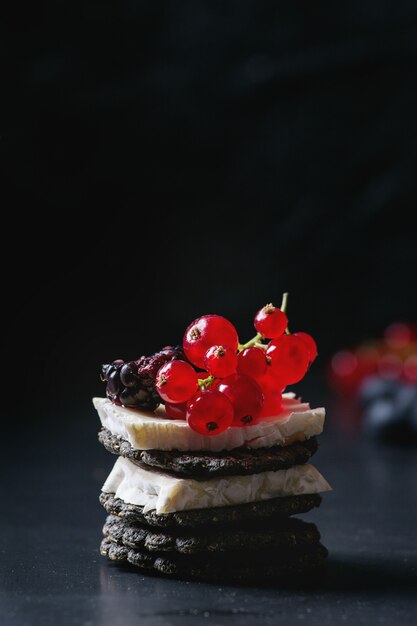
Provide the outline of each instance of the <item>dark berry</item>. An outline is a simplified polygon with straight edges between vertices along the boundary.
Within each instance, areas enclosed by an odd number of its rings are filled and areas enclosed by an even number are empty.
[[[174,360],[185,359],[183,351],[181,346],[167,346],[160,351],[150,356],[142,356],[137,360],[126,363],[119,359],[109,364],[103,364],[101,378],[106,384],[106,396],[115,403],[131,408],[135,407],[153,410],[161,403],[161,399],[156,390],[155,381],[158,370],[166,363]]]
[[[126,387],[133,387],[137,384],[138,380],[138,376],[134,373],[130,364],[124,364],[121,369],[120,374],[120,380],[122,384]]]
[[[107,382],[107,394],[112,400],[118,396],[120,388],[120,379],[119,372],[115,368],[109,375]]]

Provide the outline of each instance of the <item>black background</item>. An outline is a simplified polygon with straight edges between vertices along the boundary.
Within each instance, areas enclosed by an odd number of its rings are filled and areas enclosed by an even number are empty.
[[[269,300],[279,304],[283,290],[290,291],[290,328],[309,330],[318,340],[322,368],[333,350],[379,334],[390,321],[417,318],[415,206],[417,198],[415,170],[417,143],[416,33],[417,8],[413,2],[301,2],[190,2],[43,2],[27,7],[14,2],[3,19],[2,47],[6,61],[1,140],[4,209],[12,223],[3,230],[3,293],[7,320],[3,327],[4,363],[16,373],[7,396],[15,404],[38,404],[46,414],[59,406],[80,407],[101,390],[97,375],[99,363],[115,358],[134,358],[180,340],[187,323],[203,313],[216,312],[232,319],[243,338],[251,337],[253,313]]]
[[[338,434],[331,427],[344,415],[352,422],[349,406],[332,407],[324,375],[330,356],[339,349],[381,334],[388,323],[397,320],[417,321],[416,159],[417,155],[417,4],[408,0],[312,1],[119,0],[24,3],[18,0],[1,9],[0,48],[3,61],[0,107],[1,279],[1,344],[2,418],[0,549],[0,619],[6,626],[105,624],[167,624],[202,623],[276,624],[280,616],[288,625],[306,619],[313,624],[415,624],[415,524],[416,460],[414,449],[386,447]],[[329,551],[328,574],[314,591],[243,589],[163,580],[126,572],[98,556],[100,528],[105,516],[96,498],[114,460],[96,441],[98,422],[90,398],[104,393],[99,378],[100,363],[117,358],[134,358],[180,340],[186,326],[199,315],[216,312],[234,321],[243,340],[253,335],[252,315],[267,302],[280,303],[282,291],[289,291],[290,329],[310,331],[318,341],[320,356],[298,390],[315,405],[327,405],[329,418],[316,464],[335,489],[307,519],[317,522]]]

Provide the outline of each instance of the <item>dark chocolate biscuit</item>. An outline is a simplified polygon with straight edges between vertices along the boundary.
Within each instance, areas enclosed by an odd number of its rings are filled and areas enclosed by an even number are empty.
[[[298,547],[319,541],[320,535],[317,527],[313,524],[292,518],[285,518],[279,522],[267,520],[263,523],[252,523],[236,528],[223,528],[188,531],[162,531],[148,526],[138,525],[131,525],[119,517],[109,515],[103,528],[103,535],[114,542],[136,550],[144,548],[150,552],[176,552],[184,554],[224,552],[231,552],[245,550],[249,551],[281,548],[285,550],[291,547]]]
[[[185,477],[211,477],[229,475],[245,475],[269,471],[275,471],[306,463],[319,447],[315,437],[286,446],[275,446],[268,448],[240,448],[228,451],[217,452],[199,451],[184,451],[138,450],[131,447],[130,443],[106,429],[102,429],[99,433],[99,440],[109,452],[125,457],[146,468],[152,467],[156,469],[161,469]]]
[[[268,518],[276,519],[307,512],[311,509],[320,505],[322,497],[318,494],[310,494],[282,497],[261,501],[231,506],[218,507],[206,509],[195,509],[163,514],[157,514],[154,510],[144,513],[142,506],[128,504],[114,496],[114,494],[101,492],[100,502],[108,513],[121,517],[132,524],[136,523],[165,528],[172,527],[194,528],[199,526],[228,525],[240,524],[245,521],[254,520],[264,520]]]
[[[215,582],[253,582],[257,584],[261,582],[286,582],[290,579],[298,578],[316,571],[322,567],[327,554],[327,549],[318,542],[314,543],[302,550],[297,549],[287,550],[271,550],[248,554],[245,550],[232,554],[228,553],[214,554],[185,555],[173,553],[162,555],[148,552],[146,549],[136,550],[111,541],[106,537],[101,544],[100,551],[103,556],[108,556],[111,560],[127,562],[137,567],[144,572],[152,572],[159,575]]]

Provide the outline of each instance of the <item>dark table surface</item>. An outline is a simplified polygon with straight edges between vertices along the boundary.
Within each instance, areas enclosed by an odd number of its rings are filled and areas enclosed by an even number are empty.
[[[33,420],[18,432],[11,434],[3,447],[5,466],[1,473],[2,489],[0,527],[0,622],[2,626],[97,625],[110,626],[188,624],[301,624],[416,624],[417,598],[417,547],[416,540],[417,452],[415,448],[390,448],[338,433],[329,427],[322,437],[320,450],[313,461],[333,486],[334,492],[325,495],[322,506],[304,517],[320,526],[323,542],[329,550],[327,577],[310,588],[280,588],[245,587],[187,582],[145,576],[119,567],[99,555],[100,534],[105,515],[97,500],[100,487],[114,460],[95,440],[97,425],[90,410],[83,419],[56,415],[56,420]]]

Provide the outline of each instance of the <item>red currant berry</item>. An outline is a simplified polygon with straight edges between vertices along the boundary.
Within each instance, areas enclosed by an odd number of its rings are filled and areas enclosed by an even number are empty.
[[[187,411],[186,416],[189,426],[198,433],[204,435],[215,435],[220,433],[232,425],[233,417],[234,413],[232,404],[226,396],[218,391],[209,389],[209,390],[197,392],[187,403]]]
[[[358,374],[361,379],[372,375],[376,373],[378,369],[378,365],[381,354],[380,350],[374,346],[370,344],[364,344],[359,347],[355,352],[357,360],[358,368]]]
[[[263,393],[265,398],[269,395],[280,394],[282,393],[286,386],[285,382],[279,379],[271,367],[268,367],[266,373],[256,381],[260,387]]]
[[[317,345],[315,341],[312,336],[307,333],[303,332],[295,332],[297,333],[293,333],[293,335],[298,337],[303,340],[308,347],[309,351],[309,355],[310,363],[312,363],[315,359],[316,358],[318,353],[317,349]]]
[[[228,346],[217,345],[210,347],[206,353],[204,361],[207,369],[213,377],[223,378],[232,374],[236,371],[238,358],[235,350],[234,350]]]
[[[196,366],[205,369],[204,358],[208,349],[214,345],[228,345],[232,350],[236,351],[238,344],[238,337],[237,332],[232,323],[222,316],[216,315],[207,315],[199,318],[190,324],[185,333],[183,341],[183,349],[188,359]]]
[[[255,379],[261,377],[266,373],[267,367],[266,351],[261,348],[253,347],[248,347],[238,354],[238,362],[237,369],[238,373],[250,376]]]
[[[248,376],[239,374],[235,374],[220,381],[217,387],[218,391],[226,395],[232,403],[234,411],[233,426],[244,426],[253,422],[258,416],[262,408],[264,399],[262,391],[257,382]]]
[[[157,373],[155,385],[159,394],[164,401],[172,403],[179,403],[186,402],[196,391],[198,384],[197,374],[192,366],[187,362],[179,360],[175,360],[167,363],[160,368]]]
[[[258,421],[261,418],[275,416],[279,415],[282,409],[282,394],[278,391],[274,391],[276,392],[264,394],[264,403],[261,411],[258,417]]]
[[[378,370],[381,377],[387,379],[396,379],[400,377],[402,371],[403,365],[402,361],[396,354],[392,353],[387,353],[380,358],[378,364]]]
[[[268,304],[258,311],[254,319],[254,324],[256,331],[264,337],[271,338],[276,338],[281,336],[286,330],[288,323],[287,317],[280,309],[275,307],[271,304]]]
[[[167,402],[165,402],[165,409],[167,417],[171,419],[177,419],[186,420],[186,403],[179,403],[175,404]]]
[[[417,355],[412,353],[405,361],[403,366],[403,370],[404,378],[409,382],[413,383],[417,383]]]
[[[356,390],[361,380],[361,376],[360,372],[358,359],[355,353],[349,350],[341,350],[332,357],[329,375],[331,384],[340,392],[344,394],[350,394]]]
[[[413,324],[397,322],[388,326],[384,334],[385,340],[390,348],[396,350],[401,350],[417,339],[417,327]]]
[[[306,373],[309,365],[309,350],[305,342],[294,335],[284,335],[279,338],[271,341],[267,350],[267,355],[272,359],[270,364],[273,373],[278,379],[286,384],[293,384],[301,380]]]

